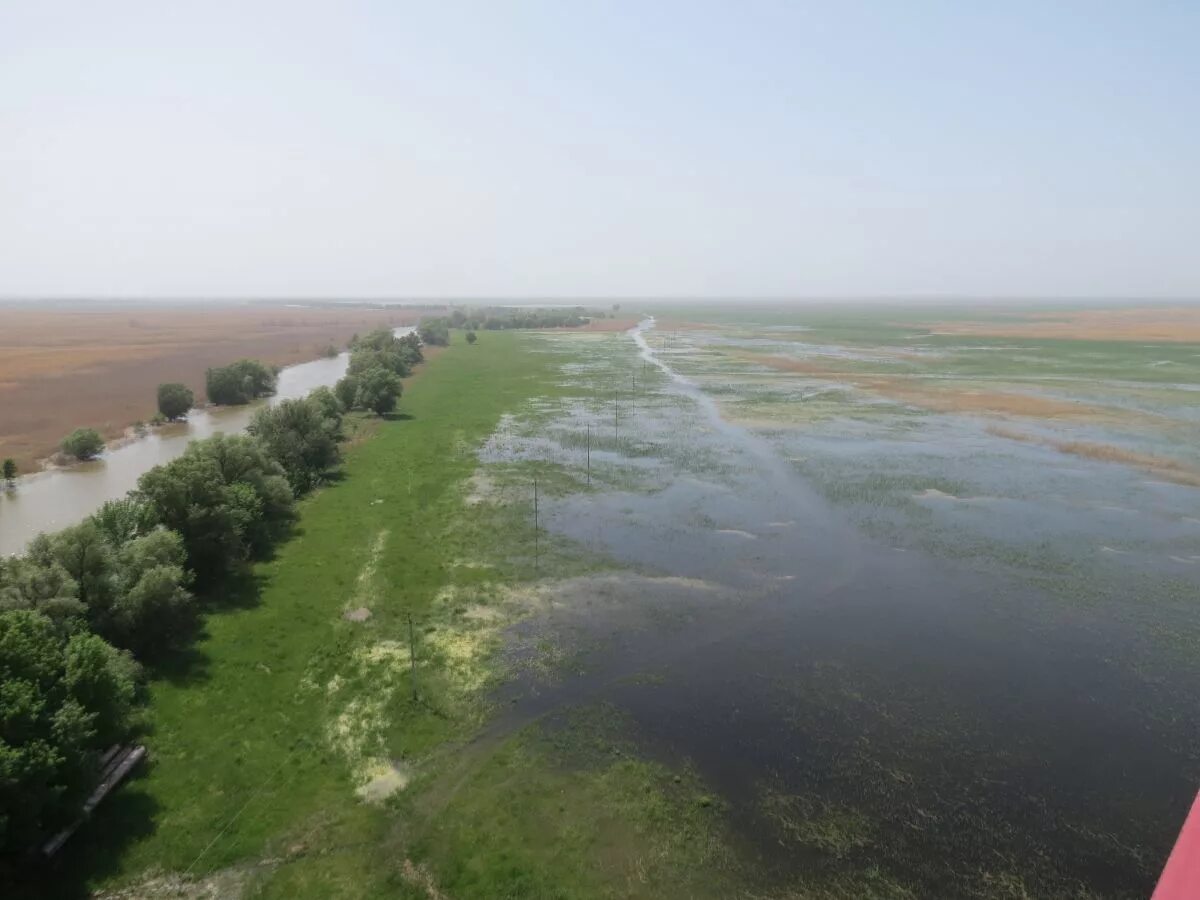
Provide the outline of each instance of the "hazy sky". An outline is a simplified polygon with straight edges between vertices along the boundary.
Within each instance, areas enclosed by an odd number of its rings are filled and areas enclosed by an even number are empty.
[[[8,0],[0,4],[0,295],[874,295],[895,294],[1200,296],[1200,1],[895,3],[633,2],[240,2]]]

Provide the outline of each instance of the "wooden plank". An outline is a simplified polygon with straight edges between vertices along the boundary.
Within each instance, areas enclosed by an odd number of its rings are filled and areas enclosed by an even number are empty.
[[[129,773],[144,757],[146,753],[145,746],[138,745],[112,748],[102,758],[102,769],[99,782],[85,802],[80,815],[71,825],[54,836],[42,846],[42,854],[48,858],[56,854],[99,804]]]

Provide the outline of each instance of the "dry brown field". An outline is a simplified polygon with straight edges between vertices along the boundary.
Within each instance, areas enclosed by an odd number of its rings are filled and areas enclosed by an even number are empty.
[[[246,357],[281,366],[318,358],[330,344],[342,348],[353,334],[377,327],[415,324],[419,317],[444,310],[393,307],[384,309],[361,306],[296,308],[281,305],[161,305],[80,304],[0,305],[0,458],[13,457],[25,473],[36,468],[36,461],[53,453],[62,437],[76,427],[97,427],[108,439],[119,437],[130,423],[149,419],[156,411],[155,389],[160,382],[180,381],[192,388],[200,403],[204,398],[204,370]]]
[[[965,334],[983,336],[1099,340],[1131,340],[1200,343],[1200,306],[1162,307],[1135,307],[1092,309],[1067,312],[1053,311],[1013,314],[1011,321],[994,320],[970,322],[957,321],[933,323],[930,329],[945,334]]]

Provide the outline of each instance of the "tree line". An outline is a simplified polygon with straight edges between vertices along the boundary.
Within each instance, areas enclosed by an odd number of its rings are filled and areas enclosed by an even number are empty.
[[[338,463],[346,409],[380,410],[378,372],[388,376],[388,390],[399,396],[399,377],[422,359],[419,337],[385,341],[382,329],[355,342],[350,372],[335,391],[320,387],[305,398],[285,401],[257,412],[245,436],[220,435],[191,443],[179,458],[145,472],[126,498],[109,502],[78,525],[35,538],[23,556],[0,559],[0,859],[15,860],[34,840],[72,821],[93,785],[97,761],[107,748],[138,733],[142,671],[165,663],[191,639],[205,600],[246,563],[264,558],[289,534],[296,517],[296,499],[322,483]],[[260,365],[246,366],[243,362],[216,372],[211,385],[229,385],[239,398],[274,388],[274,373]],[[342,401],[353,383],[351,402]]]
[[[471,331],[515,329],[536,329],[585,326],[595,315],[589,315],[583,307],[548,309],[519,309],[499,307],[486,307],[468,310],[455,309],[444,320],[449,327]]]
[[[393,411],[402,392],[401,379],[411,373],[413,367],[423,361],[422,343],[438,343],[441,334],[429,333],[430,340],[425,338],[425,334],[411,333],[398,338],[390,328],[379,328],[361,337],[355,334],[350,343],[350,358],[346,376],[337,383],[334,390],[338,400],[346,410],[364,410],[384,415]]]

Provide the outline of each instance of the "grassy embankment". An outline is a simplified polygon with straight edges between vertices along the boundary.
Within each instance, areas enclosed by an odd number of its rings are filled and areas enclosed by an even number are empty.
[[[459,343],[429,363],[409,386],[396,418],[350,450],[341,481],[304,502],[297,535],[269,562],[255,567],[253,587],[210,616],[193,660],[150,688],[150,765],[144,775],[122,789],[75,839],[63,861],[62,893],[100,887],[138,897],[163,894],[187,881],[225,895],[276,896],[553,897],[661,895],[667,885],[715,884],[704,869],[721,855],[714,812],[695,779],[640,760],[615,736],[613,719],[601,709],[546,729],[536,725],[467,745],[487,717],[485,688],[492,682],[500,625],[512,612],[501,603],[506,586],[535,577],[525,548],[531,529],[524,507],[464,502],[478,447],[505,413],[532,398],[560,395],[556,354],[529,351],[536,337],[488,333],[474,348]],[[539,577],[574,574],[591,565],[563,548],[544,545]],[[417,695],[411,690],[408,615],[416,621]],[[366,621],[350,621],[346,612],[369,609]]]

